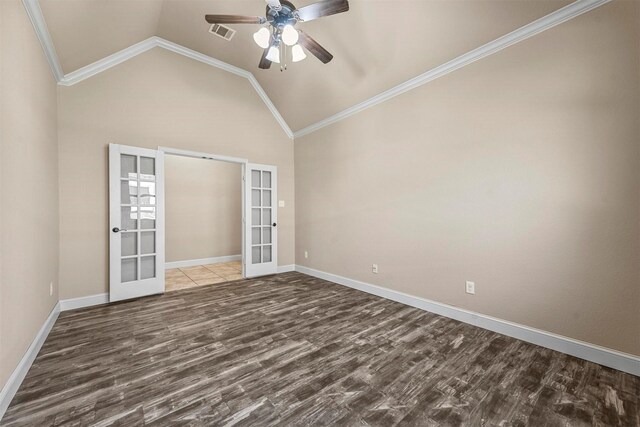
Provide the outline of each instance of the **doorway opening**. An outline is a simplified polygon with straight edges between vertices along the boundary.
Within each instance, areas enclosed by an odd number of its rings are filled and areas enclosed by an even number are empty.
[[[165,150],[165,162],[165,288],[167,292],[244,279],[242,264],[243,240],[243,173],[244,159],[222,160],[213,156]]]

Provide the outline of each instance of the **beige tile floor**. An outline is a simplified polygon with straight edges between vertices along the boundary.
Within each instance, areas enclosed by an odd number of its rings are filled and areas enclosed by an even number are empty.
[[[240,261],[221,263],[165,270],[165,285],[166,291],[172,291],[206,285],[213,284],[242,279],[242,269]]]

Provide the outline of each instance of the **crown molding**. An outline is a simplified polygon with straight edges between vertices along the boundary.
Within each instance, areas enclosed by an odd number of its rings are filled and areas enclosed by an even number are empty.
[[[23,4],[41,44],[54,76],[59,85],[71,86],[113,67],[153,48],[159,47],[231,73],[246,78],[270,111],[287,136],[293,140],[293,132],[252,73],[248,71],[185,47],[156,36],[151,37],[95,62],[65,75],[63,71],[39,4],[39,0],[22,0]]]
[[[353,115],[427,83],[517,43],[521,42],[542,32],[607,3],[612,0],[578,0],[556,11],[460,56],[368,99],[329,117],[295,132],[294,138],[301,137]]]
[[[52,70],[55,79],[59,82],[61,81],[64,75],[52,40],[41,9],[38,0],[22,0],[26,12],[35,30],[36,35],[42,46],[47,60]]]
[[[222,70],[247,79],[289,138],[293,139],[293,133],[282,116],[251,72],[227,63],[157,36],[154,36],[149,38],[68,74],[65,75],[58,83],[65,86],[71,86],[117,65],[151,49],[158,47]]]
[[[157,46],[157,42],[154,37],[151,37],[104,58],[65,75],[57,82],[63,86],[71,86],[100,73],[151,49]]]
[[[253,74],[248,71],[219,60],[209,56],[177,44],[158,37],[152,37],[156,40],[157,46],[171,51],[201,62],[224,70],[237,75],[248,79],[250,83],[289,138],[293,140],[293,132],[270,99]]]
[[[160,47],[248,79],[250,83],[289,138],[293,139],[301,137],[372,107],[486,57],[605,4],[612,0],[578,0],[556,11],[428,71],[404,82],[366,100],[300,130],[293,132],[252,73],[248,71],[164,39],[154,36],[68,74],[63,72],[39,4],[38,0],[22,0],[25,8],[40,41],[55,78],[61,85],[70,86],[95,75],[155,47]]]

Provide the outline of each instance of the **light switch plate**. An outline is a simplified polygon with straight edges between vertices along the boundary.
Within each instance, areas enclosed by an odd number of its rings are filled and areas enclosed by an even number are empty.
[[[466,293],[471,294],[475,294],[475,283],[470,281],[466,281],[466,285],[465,289]]]
[[[282,208],[285,207],[285,202],[284,200],[280,200],[279,202],[278,200],[278,207]]]

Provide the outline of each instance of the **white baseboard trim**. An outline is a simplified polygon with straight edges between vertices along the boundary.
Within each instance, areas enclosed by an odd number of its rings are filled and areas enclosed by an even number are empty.
[[[59,301],[51,312],[29,347],[0,392],[0,420],[1,420],[25,377],[54,324],[61,310]]]
[[[296,271],[385,298],[466,323],[518,339],[576,357],[638,376],[640,376],[640,357],[541,330],[474,312],[379,286],[298,265],[295,266]]]
[[[109,303],[109,293],[102,293],[83,297],[61,300],[59,302],[60,311],[65,311],[82,308]],[[225,257],[211,258],[197,260],[181,261],[177,263],[193,263],[191,264],[179,265],[182,266],[193,266],[221,262],[241,260],[241,255],[234,255]],[[280,273],[295,271],[295,264],[278,266],[277,272]],[[179,268],[171,266],[166,268]],[[165,265],[171,264],[170,262]]]
[[[277,273],[283,273],[295,271],[295,264],[290,264],[292,265],[288,265],[278,266],[277,269]]]
[[[242,260],[242,255],[232,255],[228,256],[225,256],[208,258],[188,260],[169,262],[165,262],[165,269],[183,268],[208,264],[223,263],[223,262],[240,261]]]
[[[102,293],[83,297],[74,298],[70,299],[60,300],[60,311],[66,311],[81,308],[104,304],[109,302],[109,293]]]

